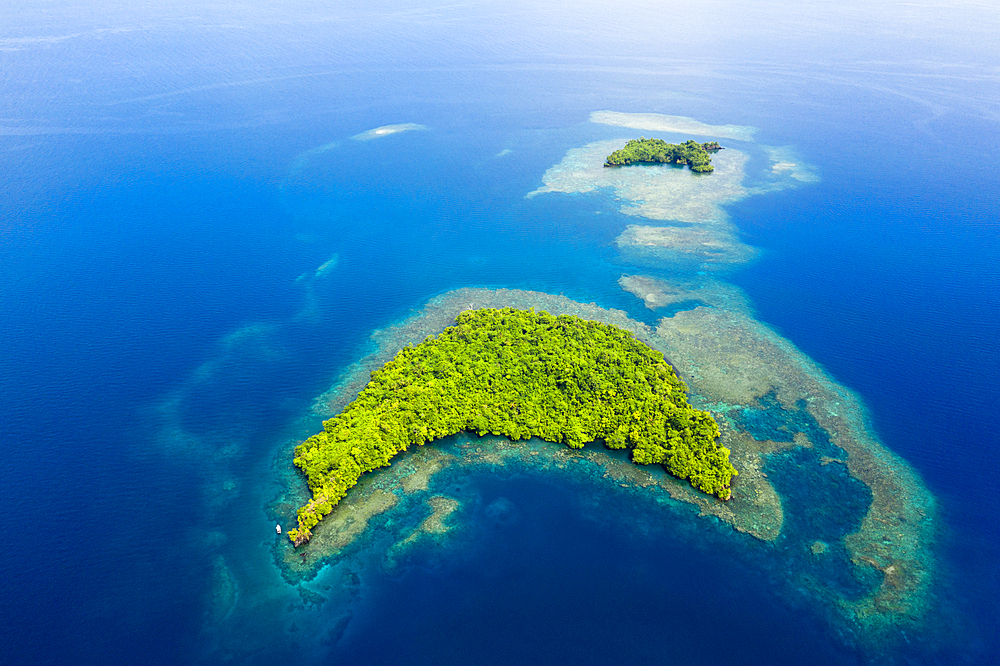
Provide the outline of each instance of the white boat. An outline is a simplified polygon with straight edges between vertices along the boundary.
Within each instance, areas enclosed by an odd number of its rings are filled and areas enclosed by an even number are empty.
[[[281,529],[280,524],[276,524],[276,532],[277,534],[281,534]]]

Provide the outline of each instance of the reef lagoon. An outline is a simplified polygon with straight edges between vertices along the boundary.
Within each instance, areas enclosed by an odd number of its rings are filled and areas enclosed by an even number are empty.
[[[0,42],[3,76],[0,199],[0,382],[8,446],[0,468],[10,544],[3,554],[2,644],[9,663],[604,663],[631,659],[675,663],[955,664],[996,660],[1000,501],[991,488],[1000,448],[988,421],[999,399],[1000,280],[999,187],[990,153],[998,147],[997,10],[974,2],[958,11],[920,4],[891,8],[856,2],[840,10],[773,4],[750,10],[729,2],[680,9],[669,18],[642,6],[520,4],[329,9],[295,1],[262,9],[207,2],[120,9],[9,9]],[[713,413],[738,473],[726,502],[597,442],[577,450],[553,443],[462,433],[411,449],[361,481],[298,549],[286,538],[310,492],[292,460],[295,447],[353,400],[373,372],[403,348],[442,332],[465,309],[528,307],[613,324],[663,353],[689,388],[690,403]],[[605,156],[639,137],[720,142],[710,175],[667,163],[605,168]],[[667,29],[713,37],[684,47],[662,36]]]

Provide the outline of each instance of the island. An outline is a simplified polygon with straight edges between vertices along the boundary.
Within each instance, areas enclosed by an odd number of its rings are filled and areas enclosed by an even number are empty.
[[[699,173],[709,173],[713,171],[710,154],[724,148],[714,141],[700,144],[692,139],[680,144],[671,144],[659,139],[647,139],[642,137],[638,139],[629,140],[624,147],[607,156],[604,167],[624,166],[639,163],[665,163],[681,165],[688,164],[692,171]]]
[[[375,372],[357,398],[295,449],[294,464],[304,473],[313,498],[298,510],[298,526],[287,534],[296,547],[310,540],[312,530],[366,473],[389,465],[393,458],[410,447],[464,431],[521,439],[534,437],[578,449],[598,439],[611,449],[630,449],[635,464],[660,464],[670,474],[689,481],[694,488],[725,500],[731,498],[730,482],[738,472],[729,461],[730,451],[719,443],[720,429],[711,415],[688,404],[686,386],[663,356],[621,328],[568,315],[555,316],[543,311],[504,308],[463,311],[454,325],[417,345],[404,347],[395,357]]]

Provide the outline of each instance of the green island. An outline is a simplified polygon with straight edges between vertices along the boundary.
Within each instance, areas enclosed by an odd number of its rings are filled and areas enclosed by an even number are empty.
[[[691,170],[700,173],[709,173],[715,170],[711,163],[710,152],[715,152],[724,148],[714,141],[700,144],[692,139],[680,144],[671,144],[659,139],[648,139],[641,137],[637,139],[629,140],[623,148],[615,151],[605,159],[605,167],[623,166],[638,163],[666,163],[682,165],[686,164],[690,165]]]
[[[296,547],[310,540],[312,528],[332,510],[364,473],[383,467],[412,444],[422,444],[463,431],[522,439],[537,438],[578,449],[600,438],[611,449],[630,449],[633,463],[662,465],[666,471],[703,492],[729,500],[731,478],[738,473],[729,461],[730,451],[718,443],[720,428],[708,412],[693,408],[687,401],[686,386],[663,356],[622,329],[572,316],[507,308],[464,311],[457,317],[455,325],[417,345],[404,347],[394,358],[372,373],[370,382],[339,415],[324,422],[324,429],[295,448],[294,464],[305,474],[313,498],[298,510],[298,526],[287,534]]]

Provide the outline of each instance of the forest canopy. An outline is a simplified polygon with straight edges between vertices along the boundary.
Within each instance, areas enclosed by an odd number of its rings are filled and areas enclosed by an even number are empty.
[[[716,141],[700,144],[693,140],[689,140],[681,144],[671,144],[659,139],[646,139],[642,137],[627,142],[624,148],[615,151],[606,158],[605,167],[622,166],[638,163],[666,163],[682,165],[688,164],[693,172],[706,173],[714,171],[709,153],[723,149]]]
[[[314,497],[298,511],[298,527],[288,532],[296,546],[309,540],[312,528],[346,495],[364,473],[389,465],[391,460],[409,447],[463,431],[522,439],[535,437],[576,448],[599,439],[612,449],[629,449],[636,464],[661,464],[671,475],[688,480],[695,488],[723,499],[730,498],[730,481],[737,472],[729,461],[729,450],[717,443],[721,431],[709,413],[689,406],[685,386],[662,356],[628,332],[609,325],[568,316],[507,308],[464,311],[453,326],[415,346],[403,348],[393,359],[371,374],[371,381],[339,415],[324,422],[324,429],[296,447],[294,462],[305,475]]]

